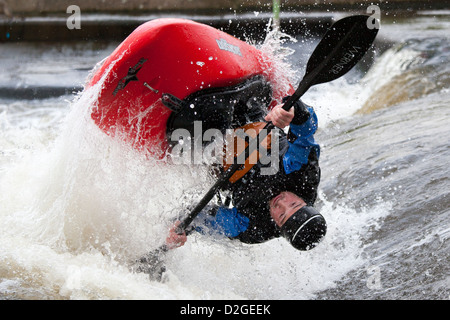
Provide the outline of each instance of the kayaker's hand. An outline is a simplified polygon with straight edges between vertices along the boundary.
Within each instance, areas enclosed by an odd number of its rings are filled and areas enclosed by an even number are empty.
[[[282,108],[283,104],[281,104],[274,107],[265,118],[266,121],[270,121],[276,126],[282,129],[289,125],[293,119],[294,117],[294,110],[293,106],[289,111],[287,111]]]
[[[172,227],[169,231],[169,234],[166,239],[166,244],[170,250],[171,249],[177,248],[182,246],[186,243],[187,239],[186,231],[181,234],[177,234],[176,230],[178,226],[181,222],[177,221]]]

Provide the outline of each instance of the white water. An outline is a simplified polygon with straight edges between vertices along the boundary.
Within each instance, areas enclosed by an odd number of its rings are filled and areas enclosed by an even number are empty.
[[[89,110],[95,96],[95,88],[72,101],[50,100],[30,102],[1,102],[0,107],[0,249],[0,297],[27,299],[312,299],[317,292],[334,287],[336,282],[356,268],[371,265],[363,253],[367,240],[380,226],[380,221],[390,214],[391,204],[381,201],[373,206],[357,210],[335,204],[321,195],[319,202],[329,227],[325,240],[312,251],[298,252],[282,239],[251,246],[220,239],[207,238],[196,234],[190,236],[186,245],[171,252],[166,261],[168,272],[165,283],[149,281],[146,275],[129,272],[129,262],[162,243],[171,220],[176,217],[180,209],[200,198],[213,182],[201,168],[173,167],[146,158],[104,135],[89,119]],[[367,86],[378,85],[374,79],[387,76],[385,71],[379,63],[368,78],[357,84],[349,84],[343,79],[318,86],[305,95],[304,101],[316,107],[322,131],[331,122],[350,116],[361,107],[368,97]],[[389,72],[396,73],[395,68],[389,68]]]

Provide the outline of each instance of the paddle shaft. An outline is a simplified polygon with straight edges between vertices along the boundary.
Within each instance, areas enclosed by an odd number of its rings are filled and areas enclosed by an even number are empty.
[[[242,165],[236,162],[226,170],[209,190],[198,203],[191,211],[187,217],[181,221],[176,230],[177,233],[183,233],[184,231],[201,211],[209,202],[215,195],[219,189],[225,185],[226,183],[232,176]],[[245,153],[249,147],[247,146]]]

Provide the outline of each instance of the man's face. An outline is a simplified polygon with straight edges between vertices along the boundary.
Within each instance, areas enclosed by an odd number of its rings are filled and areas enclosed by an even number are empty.
[[[299,209],[307,204],[299,197],[293,193],[284,191],[270,200],[269,203],[271,216],[274,220],[276,224],[280,227]]]

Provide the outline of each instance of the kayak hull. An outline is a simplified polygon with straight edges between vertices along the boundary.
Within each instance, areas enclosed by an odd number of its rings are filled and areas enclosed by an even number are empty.
[[[272,63],[260,50],[230,35],[209,26],[184,19],[156,19],[143,24],[130,34],[103,63],[90,80],[88,87],[101,83],[97,99],[91,114],[92,119],[106,134],[124,139],[137,149],[147,152],[156,158],[163,158],[169,147],[166,134],[167,121],[173,111],[163,104],[161,99],[163,94],[170,94],[182,99],[202,89],[226,87],[237,84],[256,75],[263,75],[269,82],[274,81]],[[290,92],[274,92],[274,97],[286,96]]]

